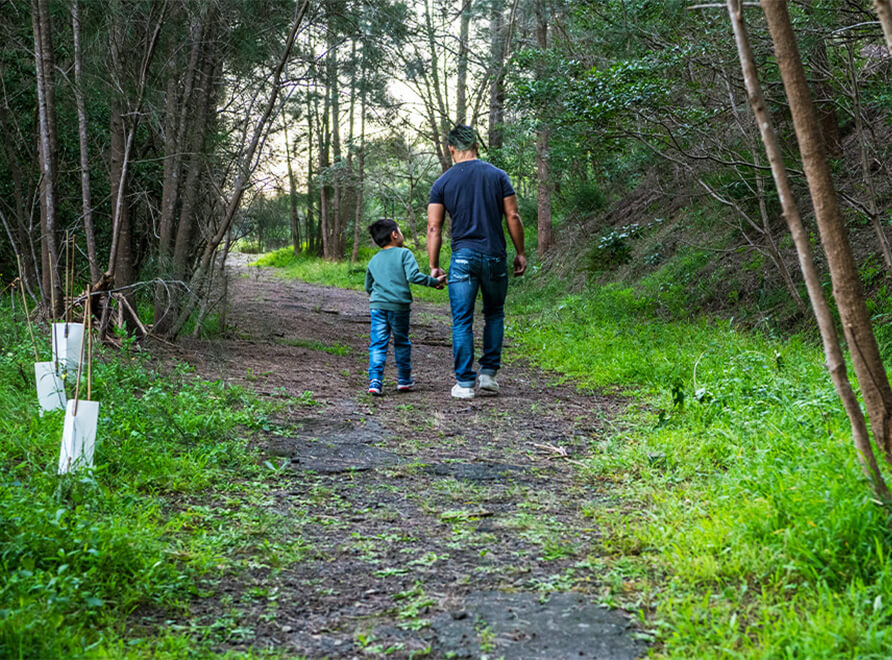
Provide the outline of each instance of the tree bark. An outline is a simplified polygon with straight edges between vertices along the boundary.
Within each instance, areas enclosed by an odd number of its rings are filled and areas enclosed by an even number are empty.
[[[365,143],[366,125],[365,121],[367,97],[367,83],[365,79],[365,69],[364,65],[361,69],[360,82],[361,87],[360,96],[360,145],[358,157],[358,172],[357,189],[355,201],[354,234],[353,250],[351,256],[351,261],[357,262],[359,257],[360,240],[362,225],[364,194],[365,152],[366,147]]]
[[[52,43],[52,29],[47,0],[32,0],[31,9],[33,24],[38,105],[39,135],[39,149],[41,169],[41,246],[43,281],[43,290],[52,292],[51,300],[55,303],[49,313],[54,318],[61,318],[64,306],[62,280],[59,271],[57,212],[56,196],[58,143],[57,138],[55,104],[54,61]]]
[[[786,220],[791,232],[811,303],[817,320],[825,355],[826,365],[850,422],[854,442],[863,470],[871,481],[876,494],[884,500],[889,499],[889,493],[871,446],[865,420],[849,380],[832,313],[824,294],[811,251],[810,237],[802,222],[794,197],[775,130],[760,87],[754,59],[745,27],[740,0],[726,0],[733,28],[749,100],[755,114],[762,139],[766,149]]]
[[[881,359],[854,258],[843,221],[829,167],[824,152],[820,127],[810,95],[792,27],[785,3],[761,0],[792,115],[796,135],[823,246],[828,260],[834,297],[838,306],[844,332],[867,410],[875,442],[882,449],[887,460],[892,464],[892,390]]]
[[[163,279],[173,277],[173,253],[181,186],[183,175],[183,159],[186,152],[186,131],[192,111],[192,92],[199,73],[200,57],[204,44],[205,18],[201,16],[194,20],[190,28],[190,54],[185,70],[174,75],[169,78],[166,93],[161,208],[159,223],[158,264],[158,277]],[[171,288],[165,284],[159,284],[155,290],[154,321],[161,326],[153,329],[163,335],[165,321],[173,321],[171,306]]]
[[[299,218],[297,210],[297,201],[296,184],[292,165],[291,150],[291,146],[287,129],[288,119],[286,115],[283,119],[283,128],[284,132],[286,161],[289,185],[289,200],[290,228],[292,247],[295,256],[301,252],[301,235],[299,223]]]
[[[80,25],[79,4],[78,0],[72,0],[72,19],[74,54],[74,69],[75,81],[74,90],[78,119],[82,198],[82,208],[86,248],[92,283],[98,282],[101,276],[101,272],[98,261],[92,211],[88,146],[87,121],[82,72],[82,53],[80,39]]]
[[[493,0],[491,8],[490,23],[490,68],[491,68],[489,94],[488,140],[490,151],[499,150],[503,145],[504,99],[505,101],[503,64],[506,51],[504,18],[501,0]]]
[[[468,44],[471,13],[471,0],[462,0],[460,21],[458,59],[457,63],[456,108],[456,124],[467,124],[467,85],[469,49]]]
[[[874,8],[878,15],[890,54],[892,56],[892,0],[874,0]]]
[[[541,258],[553,244],[553,227],[551,203],[551,191],[552,187],[550,166],[549,127],[540,121],[540,126],[537,132],[536,154],[537,158],[537,200],[538,254]],[[543,51],[547,48],[548,25],[543,0],[537,0],[536,7],[537,28],[536,32],[538,48]]]
[[[851,43],[849,43],[847,57],[848,71],[852,87],[853,114],[855,120],[856,136],[859,147],[862,177],[867,193],[867,202],[866,206],[871,224],[875,232],[888,275],[892,275],[892,249],[880,216],[874,184],[873,175],[870,168],[870,159],[868,151],[868,143],[864,128],[864,114],[862,110],[859,82],[853,56]]]
[[[230,230],[252,171],[252,165],[257,148],[260,143],[277,103],[283,71],[293,49],[298,30],[309,6],[309,0],[305,0],[302,4],[295,6],[295,16],[285,43],[285,48],[272,75],[270,96],[254,129],[250,143],[242,155],[233,189],[233,193],[227,202],[225,213],[215,231],[203,248],[195,271],[190,279],[190,288],[197,292],[202,289],[214,263],[214,258],[221,243]],[[197,306],[198,298],[194,295],[189,300],[174,324],[168,332],[168,336],[177,336]]]

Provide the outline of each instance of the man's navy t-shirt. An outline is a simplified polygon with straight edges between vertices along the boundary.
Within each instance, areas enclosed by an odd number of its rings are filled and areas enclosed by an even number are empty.
[[[442,204],[449,213],[452,219],[451,240],[453,252],[463,248],[498,257],[506,257],[506,243],[502,226],[502,219],[504,211],[504,198],[516,195],[506,173],[487,162],[476,159],[456,163],[435,181],[431,189],[429,203]]]

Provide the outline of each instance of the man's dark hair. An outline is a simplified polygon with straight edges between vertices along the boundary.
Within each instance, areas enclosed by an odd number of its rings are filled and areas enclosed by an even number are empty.
[[[477,143],[477,136],[475,131],[471,126],[458,124],[450,132],[447,139],[448,145],[453,147],[459,151],[467,151],[475,147]]]
[[[379,247],[385,247],[391,240],[391,234],[399,229],[398,225],[393,219],[387,218],[382,218],[377,220],[368,227],[368,229],[373,240]]]

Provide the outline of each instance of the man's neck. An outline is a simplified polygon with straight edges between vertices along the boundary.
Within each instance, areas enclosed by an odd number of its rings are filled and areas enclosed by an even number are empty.
[[[453,157],[453,161],[456,163],[469,161],[478,159],[477,152],[473,150],[468,150],[466,151],[455,151]]]

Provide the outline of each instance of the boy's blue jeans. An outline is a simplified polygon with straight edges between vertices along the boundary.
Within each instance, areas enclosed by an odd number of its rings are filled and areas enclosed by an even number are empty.
[[[401,312],[386,310],[370,309],[371,319],[369,354],[369,368],[368,372],[369,380],[383,380],[383,375],[390,336],[393,335],[394,352],[399,384],[409,384],[411,380],[411,344],[409,338],[409,331],[410,311]]]
[[[453,322],[452,334],[454,366],[457,383],[465,387],[473,387],[476,382],[476,374],[473,367],[474,357],[473,312],[478,293],[482,292],[484,321],[483,340],[483,352],[479,362],[481,373],[494,376],[500,367],[504,330],[504,306],[508,285],[506,258],[489,256],[472,250],[461,249],[452,254],[448,277],[448,289]]]

